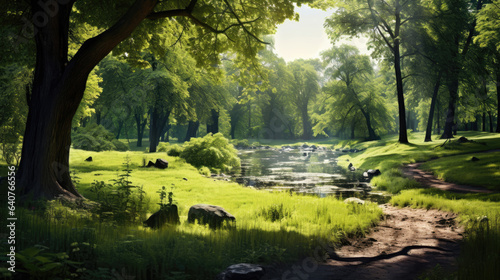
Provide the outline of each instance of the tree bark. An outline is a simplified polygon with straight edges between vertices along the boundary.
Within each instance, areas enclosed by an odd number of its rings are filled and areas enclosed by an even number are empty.
[[[399,1],[396,1],[396,11],[395,18],[396,16],[395,29],[394,34],[395,38],[393,38],[394,42],[393,50],[394,58],[394,63],[396,79],[397,87],[397,94],[399,114],[400,131],[399,132],[399,143],[409,143],[407,135],[407,128],[405,114],[404,94],[403,87],[403,80],[401,70],[400,40],[399,36],[400,36],[401,19],[400,16],[400,8]]]
[[[64,1],[68,4],[58,4],[50,16],[37,1],[31,1],[31,11],[34,16],[38,13],[46,15],[43,26],[38,27],[35,34],[36,50],[36,61],[32,95],[29,101],[29,109],[24,137],[20,167],[17,173],[17,182],[22,199],[49,199],[61,196],[71,199],[81,198],[71,180],[69,172],[69,153],[71,142],[71,126],[73,118],[83,97],[89,73],[115,46],[129,36],[141,21],[152,11],[157,1],[149,0],[137,0],[120,20],[113,26],[96,37],[86,41],[68,63],[68,42],[69,20],[74,1]]]
[[[497,66],[496,77],[496,81],[497,99],[497,123],[496,132],[499,133],[500,133],[500,69],[497,68],[500,68],[500,60]],[[499,56],[500,58],[500,55]]]
[[[492,116],[491,111],[488,111],[489,123],[489,132],[493,132],[493,120]]]
[[[307,110],[307,102],[306,105],[301,108],[301,113],[303,129],[303,134],[302,138],[305,140],[308,140],[312,138],[312,127],[309,116]]]
[[[211,115],[209,120],[207,124],[207,133],[210,133],[215,134],[219,132],[219,111],[215,110],[216,109],[211,109]]]
[[[163,131],[167,123],[170,113],[170,111],[164,112],[159,112],[158,109],[153,109],[151,110],[150,119],[150,124],[149,139],[150,143],[149,152],[152,153],[156,152],[159,141]]]
[[[443,72],[439,72],[433,92],[429,114],[426,130],[426,134],[425,137],[424,142],[428,142],[432,141],[432,129],[433,119],[437,97],[439,91],[442,73]],[[438,121],[439,123],[439,118]]]
[[[360,108],[360,109],[362,113],[365,118],[367,127],[369,134],[369,136],[367,140],[371,141],[374,140],[380,140],[380,137],[377,135],[372,127],[371,123],[371,119],[369,113],[364,110],[365,109]]]
[[[147,119],[146,117],[143,121],[142,118],[142,114],[137,113],[133,116],[135,116],[137,131],[137,147],[142,147],[142,141],[146,124],[147,124]]]
[[[196,137],[197,132],[200,124],[199,121],[189,121],[185,139],[184,140],[185,142],[190,140],[192,138]]]

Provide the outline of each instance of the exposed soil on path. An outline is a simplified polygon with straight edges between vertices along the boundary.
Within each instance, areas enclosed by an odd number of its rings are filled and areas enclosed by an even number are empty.
[[[372,279],[416,279],[423,271],[433,268],[437,263],[446,271],[454,268],[460,247],[459,243],[462,238],[463,228],[455,221],[456,215],[451,213],[435,210],[403,208],[398,208],[387,205],[381,205],[384,212],[384,219],[365,238],[349,240],[350,244],[329,252],[329,257],[326,262],[317,262],[312,258],[307,258],[294,264],[283,267],[269,269],[264,279],[287,279],[291,280],[306,279],[324,280],[329,279],[357,280]]]
[[[413,178],[425,187],[430,187],[452,192],[463,193],[492,193],[494,192],[485,188],[465,185],[461,185],[453,183],[443,181],[435,177],[432,173],[424,171],[419,168],[422,163],[413,163],[402,166],[402,170],[403,174],[408,177]]]

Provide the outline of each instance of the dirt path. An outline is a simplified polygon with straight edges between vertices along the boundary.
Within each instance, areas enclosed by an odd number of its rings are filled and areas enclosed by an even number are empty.
[[[402,171],[405,176],[414,178],[418,182],[422,184],[423,186],[435,188],[447,191],[462,193],[493,193],[493,191],[480,187],[476,187],[446,182],[439,179],[435,177],[432,173],[424,171],[419,168],[422,163],[414,163],[412,164],[408,164],[403,166]]]
[[[424,270],[433,268],[438,263],[446,270],[453,268],[459,252],[459,243],[462,237],[463,229],[455,221],[456,215],[442,211],[404,208],[397,208],[387,205],[381,205],[385,214],[384,219],[365,238],[350,240],[351,244],[329,252],[329,258],[326,262],[318,262],[312,257],[300,261],[293,265],[269,269],[264,279],[287,279],[291,280],[308,279],[324,280],[329,279],[357,280],[372,279],[416,279]]]
[[[446,271],[453,271],[456,265],[456,259],[459,255],[461,238],[464,230],[455,220],[457,214],[435,210],[404,208],[396,208],[386,204],[381,206],[384,212],[384,219],[365,238],[349,240],[349,244],[338,249],[329,251],[329,256],[326,262],[316,260],[317,256],[304,259],[292,265],[268,267],[264,279],[297,280],[331,280],[335,279],[350,280],[385,279],[415,279],[425,271],[433,268],[438,264]],[[402,169],[404,175],[413,178],[424,186],[449,191],[463,193],[494,193],[485,188],[462,185],[441,181],[432,174],[419,169],[420,163],[405,165]]]

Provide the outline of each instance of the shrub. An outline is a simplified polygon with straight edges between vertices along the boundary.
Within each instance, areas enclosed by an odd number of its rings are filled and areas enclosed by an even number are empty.
[[[213,135],[211,133],[202,138],[193,138],[185,144],[184,150],[181,152],[180,157],[185,159],[187,163],[189,163],[198,168],[204,166],[214,170],[228,171],[234,168],[240,167],[240,160],[237,155],[237,151],[221,133]]]
[[[248,148],[250,147],[249,141],[246,139],[239,140],[237,139],[233,139],[229,142],[234,145],[234,147],[241,149]]]
[[[198,170],[200,174],[204,175],[205,176],[210,177],[211,173],[210,169],[204,166],[202,167]]]
[[[120,151],[127,151],[129,150],[129,146],[125,143],[122,142],[117,139],[114,139],[112,142],[112,143],[115,147],[115,150]]]
[[[179,145],[175,144],[173,145],[171,145],[167,151],[167,155],[172,156],[179,157],[183,150],[183,147]]]
[[[92,151],[100,151],[115,150],[124,151],[128,150],[128,145],[119,141],[115,139],[113,133],[105,129],[102,125],[92,124],[85,127],[79,127],[73,135],[73,140],[72,138],[74,148]]]
[[[160,143],[158,146],[158,152],[165,152],[170,156],[179,157],[182,151],[183,151],[183,147],[181,145],[175,144],[171,145],[170,143],[166,142],[164,143]]]

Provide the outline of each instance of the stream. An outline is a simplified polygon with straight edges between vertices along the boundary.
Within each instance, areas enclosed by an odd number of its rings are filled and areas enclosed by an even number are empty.
[[[359,171],[355,172],[348,171],[337,164],[338,157],[344,153],[337,151],[333,151],[329,149],[312,147],[302,148],[284,147],[280,149],[259,149],[239,150],[238,154],[241,160],[241,171],[232,175],[232,180],[244,185],[263,190],[282,191],[287,191],[305,195],[312,195],[320,197],[333,196],[344,198],[355,197],[379,203],[386,203],[390,197],[380,192],[375,192]]]

